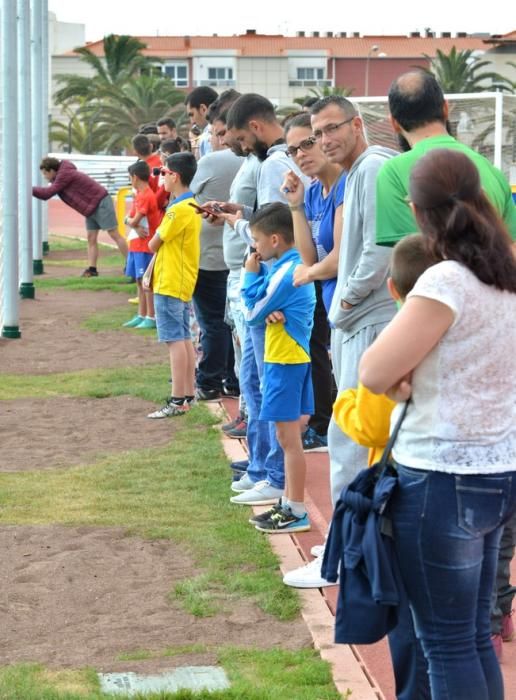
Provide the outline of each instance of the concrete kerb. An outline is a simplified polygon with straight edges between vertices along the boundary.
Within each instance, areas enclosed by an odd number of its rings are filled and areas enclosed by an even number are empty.
[[[312,637],[314,646],[319,652],[322,658],[331,664],[334,683],[339,693],[346,699],[348,689],[352,691],[352,700],[385,700],[385,696],[378,687],[357,651],[353,646],[333,644],[334,618],[320,589],[298,589],[302,604],[302,615]],[[307,563],[293,536],[272,536],[270,539],[273,550],[278,556],[282,573],[292,570]],[[242,441],[227,438],[221,433],[222,442],[225,453],[231,461],[245,459],[247,455]],[[211,411],[219,418],[227,416],[223,404],[207,404]],[[253,511],[257,513],[264,511],[265,507],[254,506]],[[309,503],[311,515],[312,507]]]

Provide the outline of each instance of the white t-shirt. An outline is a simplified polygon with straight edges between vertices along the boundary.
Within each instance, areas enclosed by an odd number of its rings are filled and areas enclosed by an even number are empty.
[[[453,311],[454,321],[439,343],[414,371],[412,400],[394,446],[393,455],[397,462],[409,467],[459,474],[485,474],[516,471],[516,295],[484,284],[467,268],[455,261],[444,261],[426,270],[409,295],[430,298],[445,304]],[[397,406],[392,419],[393,426],[401,409]]]

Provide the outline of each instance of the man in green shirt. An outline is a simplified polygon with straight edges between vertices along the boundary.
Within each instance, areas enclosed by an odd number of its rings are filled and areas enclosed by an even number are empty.
[[[388,97],[392,124],[404,153],[389,160],[382,166],[377,177],[376,212],[376,244],[391,246],[406,235],[417,231],[417,225],[407,200],[410,173],[415,163],[432,148],[443,148],[458,150],[470,157],[477,167],[485,193],[504,220],[512,238],[516,241],[516,209],[513,202],[510,186],[502,172],[496,168],[484,157],[448,134],[447,128],[448,106],[441,89],[434,76],[421,70],[413,70],[398,77],[391,86]]]

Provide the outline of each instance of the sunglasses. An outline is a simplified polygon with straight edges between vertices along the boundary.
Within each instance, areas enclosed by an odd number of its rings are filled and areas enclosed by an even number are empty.
[[[174,172],[166,168],[161,168],[160,171],[160,175],[164,177],[165,175],[169,175],[173,173]]]
[[[313,136],[311,136],[306,139],[300,142],[298,146],[289,146],[286,152],[289,157],[296,157],[299,150],[306,152],[312,149],[316,142],[316,138]]]

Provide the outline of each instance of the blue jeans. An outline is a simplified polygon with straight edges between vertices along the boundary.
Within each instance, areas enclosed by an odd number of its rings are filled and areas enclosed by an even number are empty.
[[[394,537],[402,574],[414,619],[416,634],[421,641],[429,666],[430,684],[433,700],[503,700],[503,680],[490,638],[490,603],[495,577],[499,544],[502,528],[516,508],[516,473],[489,475],[455,475],[409,468],[398,464],[399,484],[392,500],[390,510],[393,523]]]
[[[224,319],[225,315],[227,282],[228,270],[210,271],[200,269],[193,297],[194,309],[200,329],[200,339],[202,351],[202,357],[197,368],[196,382],[198,387],[202,389],[222,389],[223,379],[230,388],[238,386],[234,370],[234,358],[231,331]]]
[[[248,327],[245,336],[244,348],[240,368],[240,387],[245,399],[248,417],[247,436],[249,455],[249,465],[247,471],[251,480],[255,482],[267,480],[276,488],[284,489],[284,454],[276,436],[275,423],[259,420],[262,398],[260,383],[263,374],[265,326]]]

